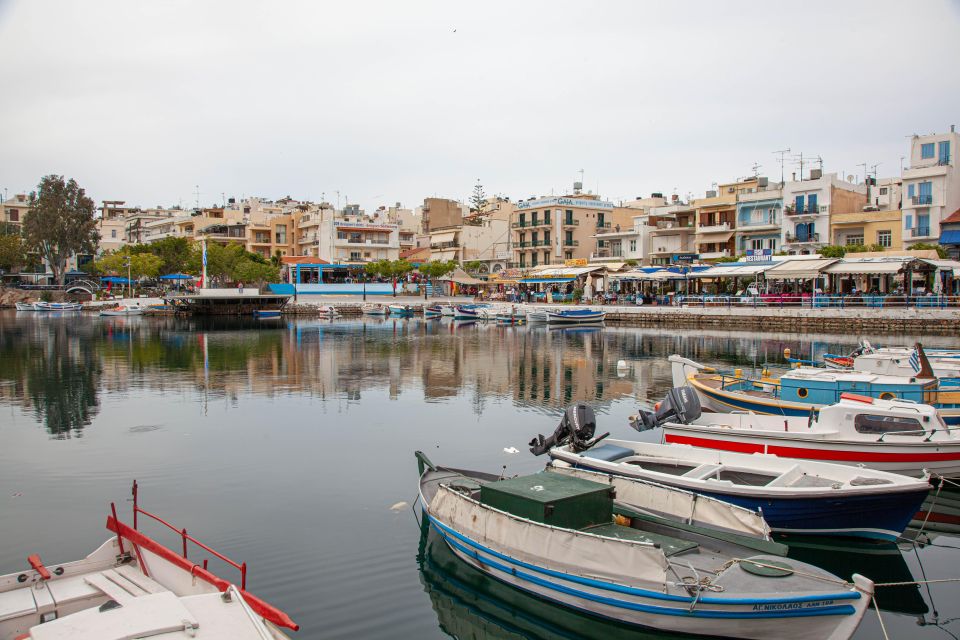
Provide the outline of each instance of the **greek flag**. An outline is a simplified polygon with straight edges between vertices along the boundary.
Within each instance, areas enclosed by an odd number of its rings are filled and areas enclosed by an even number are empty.
[[[914,349],[911,354],[909,359],[909,363],[911,367],[915,372],[919,372],[921,368],[918,353],[916,349]]]
[[[207,254],[206,245],[204,242],[202,249],[202,264],[205,268],[207,265]]]

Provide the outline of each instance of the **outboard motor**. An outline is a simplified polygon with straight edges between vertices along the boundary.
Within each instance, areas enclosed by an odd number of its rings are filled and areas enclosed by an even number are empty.
[[[648,430],[661,425],[666,422],[678,422],[686,425],[701,416],[701,405],[695,390],[688,386],[672,388],[663,400],[656,407],[653,411],[641,409],[629,424],[638,431]]]
[[[559,425],[553,435],[546,437],[539,435],[530,441],[529,445],[531,453],[538,456],[548,452],[552,447],[565,445],[569,443],[574,451],[581,451],[589,448],[610,434],[606,434],[596,439],[592,439],[596,429],[596,416],[591,406],[583,403],[577,403],[567,408]]]

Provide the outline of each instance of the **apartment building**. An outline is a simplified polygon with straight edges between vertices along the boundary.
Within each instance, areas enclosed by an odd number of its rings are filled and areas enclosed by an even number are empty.
[[[614,208],[613,216],[618,222],[608,228],[598,228],[595,237],[598,246],[589,259],[594,262],[612,262],[628,260],[635,260],[639,262],[646,262],[648,258],[647,253],[648,246],[647,221],[651,209],[668,205],[668,201],[659,193],[654,193],[648,198],[638,197],[634,200],[624,202]],[[630,222],[625,226],[621,226],[619,220],[626,218]]]
[[[899,250],[903,249],[902,234],[902,217],[901,204],[902,182],[901,178],[886,178],[878,180],[869,177],[866,184],[866,202],[861,211],[832,213],[830,220],[832,244],[843,246],[866,245],[878,245],[887,250]]]
[[[747,250],[769,249],[773,254],[780,250],[783,216],[783,191],[780,183],[772,184],[764,177],[759,177],[754,190],[738,194],[737,200],[735,240],[737,255],[745,254]]]
[[[0,203],[0,222],[20,227],[27,213],[30,209],[29,198],[26,194],[16,194],[10,198],[6,199]]]
[[[127,221],[128,217],[140,212],[140,207],[126,206],[125,201],[115,200],[104,200],[99,210],[100,214],[97,224],[100,237],[99,246],[99,252],[114,251],[124,246],[127,242],[126,237]]]
[[[158,208],[137,210],[129,213],[125,218],[124,237],[126,244],[141,244],[147,242],[146,235],[146,223],[171,218],[184,214],[181,209],[166,209],[159,207]]]
[[[573,259],[591,259],[596,253],[607,253],[611,250],[607,239],[599,237],[609,232],[618,232],[632,227],[632,217],[637,213],[623,208],[618,208],[611,202],[603,200],[597,195],[580,193],[579,185],[575,185],[574,194],[565,196],[533,198],[517,202],[511,216],[511,263],[517,268],[529,268],[544,264],[560,263]]]
[[[370,262],[384,259],[389,260],[398,260],[400,255],[399,226],[395,224],[368,221],[364,216],[352,216],[336,218],[323,217],[318,226],[318,257],[327,262],[335,264]]]
[[[960,180],[956,160],[957,149],[960,144],[960,136],[952,125],[949,133],[914,136],[911,141],[910,166],[903,171],[903,187],[905,195],[902,208],[903,242],[906,247],[917,242],[938,243],[941,222],[960,207]]]
[[[469,214],[469,207],[454,200],[439,198],[425,198],[423,204],[418,211],[422,226],[422,233],[428,235],[435,229],[439,229],[461,225],[465,216]]]
[[[705,198],[694,200],[696,227],[694,240],[695,252],[700,260],[707,261],[736,256],[736,242],[735,238],[737,217],[737,202],[739,195],[756,192],[760,178],[750,178],[745,180],[718,185],[718,189],[708,191]]]
[[[667,265],[692,261],[696,258],[695,233],[696,208],[690,203],[683,202],[674,194],[669,205],[652,208],[648,214],[646,235],[647,249],[646,253],[651,265]]]
[[[455,260],[462,264],[473,261],[483,262],[481,272],[496,272],[508,267],[509,259],[510,226],[508,221],[498,217],[487,217],[474,219],[470,224],[465,224],[433,230],[430,234],[430,260]]]
[[[822,247],[830,244],[830,215],[860,212],[866,204],[866,185],[858,185],[841,180],[835,173],[823,174],[821,170],[814,168],[806,179],[788,181],[783,186],[784,213],[781,240],[781,249],[791,255],[816,254]]]

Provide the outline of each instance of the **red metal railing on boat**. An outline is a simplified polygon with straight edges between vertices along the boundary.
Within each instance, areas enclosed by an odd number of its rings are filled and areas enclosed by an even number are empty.
[[[178,528],[160,517],[138,506],[138,483],[134,481],[132,490],[133,496],[133,529],[138,531],[138,514],[142,514],[167,527],[181,536],[182,544],[182,557],[188,560],[188,541],[203,549],[223,561],[239,570],[241,574],[241,589],[246,590],[246,582],[247,566],[245,562],[239,563],[227,557],[188,534],[186,528]],[[204,568],[206,569],[208,563],[204,559]]]

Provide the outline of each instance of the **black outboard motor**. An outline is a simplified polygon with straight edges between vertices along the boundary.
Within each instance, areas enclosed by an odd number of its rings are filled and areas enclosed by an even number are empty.
[[[583,403],[578,403],[567,408],[559,425],[553,435],[546,437],[539,435],[530,441],[529,445],[531,453],[538,456],[546,453],[555,446],[561,446],[569,443],[574,451],[581,451],[589,448],[610,434],[606,434],[592,441],[596,428],[596,418],[593,408]]]
[[[638,431],[648,430],[661,425],[666,422],[678,422],[686,425],[701,416],[701,405],[695,390],[688,386],[672,388],[666,396],[653,411],[641,409],[629,424]]]

